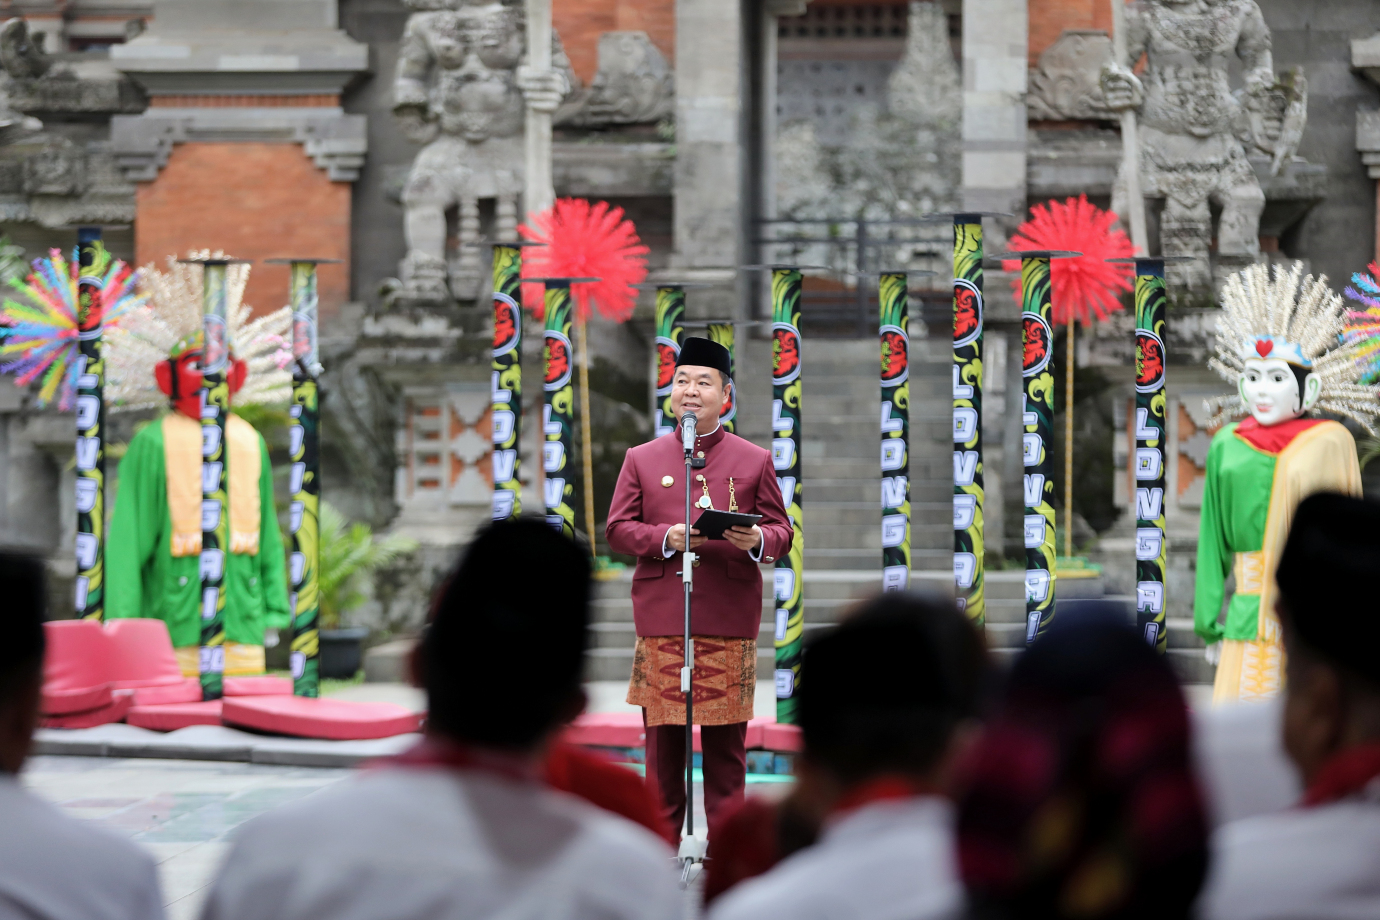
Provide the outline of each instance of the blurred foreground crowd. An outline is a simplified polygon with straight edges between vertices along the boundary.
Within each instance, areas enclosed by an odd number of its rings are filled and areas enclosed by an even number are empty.
[[[808,644],[798,689],[803,748],[788,795],[733,802],[715,816],[702,892],[709,920],[997,918],[1291,920],[1380,918],[1380,625],[1369,577],[1380,570],[1380,504],[1321,494],[1300,504],[1277,573],[1288,683],[1281,706],[1192,714],[1169,666],[1114,612],[1067,615],[1003,672],[994,667],[978,634],[948,600],[899,592],[878,597]],[[672,844],[678,840],[637,775],[556,740],[585,704],[580,678],[589,615],[590,573],[586,556],[540,521],[494,524],[473,543],[441,591],[412,666],[430,701],[426,738],[412,751],[243,827],[209,895],[202,916],[211,920],[354,918],[562,918],[674,920],[697,912],[681,889]],[[43,656],[43,565],[37,558],[3,553],[0,563],[0,918],[155,918],[163,915],[154,865],[137,847],[69,818],[24,792],[17,780],[37,718]],[[1282,745],[1304,794],[1283,808],[1250,807],[1271,752]],[[1205,758],[1193,749],[1232,731],[1249,734],[1234,757]],[[532,559],[543,559],[542,585],[527,587]]]

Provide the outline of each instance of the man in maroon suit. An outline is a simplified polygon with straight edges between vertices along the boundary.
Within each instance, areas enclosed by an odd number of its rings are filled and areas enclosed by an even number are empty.
[[[705,464],[691,473],[695,516],[708,508],[762,515],[759,525],[728,528],[723,539],[710,540],[692,526],[688,548],[698,556],[693,566],[692,635],[694,640],[693,717],[701,732],[705,807],[712,835],[718,809],[742,798],[745,781],[747,721],[752,717],[756,674],[756,643],[762,612],[762,580],[758,564],[771,564],[788,552],[793,536],[769,452],[722,429],[718,419],[731,394],[728,350],[711,340],[691,337],[680,350],[670,399],[676,419],[692,412],[696,421],[695,457]],[[679,674],[684,663],[684,601],[681,554],[686,550],[684,515],[685,461],[680,429],[627,451],[611,504],[606,533],[611,550],[638,557],[631,594],[638,640],[627,702],[643,707],[646,730],[647,778],[658,790],[668,824],[679,829],[684,823],[685,709]]]

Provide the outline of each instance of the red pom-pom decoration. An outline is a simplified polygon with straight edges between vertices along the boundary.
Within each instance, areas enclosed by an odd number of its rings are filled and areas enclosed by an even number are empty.
[[[641,241],[632,222],[624,217],[624,210],[604,202],[592,203],[585,199],[562,198],[556,201],[553,207],[531,217],[531,224],[518,227],[526,239],[547,244],[523,250],[522,273],[523,278],[588,277],[600,278],[598,282],[571,284],[571,291],[580,318],[588,321],[596,310],[602,318],[622,323],[632,315],[638,293],[634,286],[642,282],[647,274],[645,255],[650,251]],[[539,284],[523,284],[523,301],[537,319],[544,319],[544,299]]]
[[[1100,320],[1123,308],[1119,294],[1132,289],[1133,271],[1131,265],[1107,263],[1105,259],[1132,257],[1134,247],[1122,229],[1114,227],[1116,215],[1092,205],[1084,194],[1076,199],[1033,206],[1031,219],[1022,224],[1010,241],[1010,248],[1017,251],[1040,250],[1080,251],[1082,256],[1051,260],[1053,322],[1059,326],[1068,322],[1071,308],[1078,320],[1087,326],[1095,317]],[[1011,283],[1019,303],[1020,298],[1019,261],[1006,261],[1002,268],[1018,273]]]

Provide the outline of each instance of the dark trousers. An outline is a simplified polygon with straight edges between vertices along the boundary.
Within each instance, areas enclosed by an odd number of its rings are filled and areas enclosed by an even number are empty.
[[[712,836],[722,809],[743,801],[746,773],[746,721],[722,726],[700,726],[701,734],[704,807],[708,818],[708,832]],[[683,725],[645,727],[645,709],[643,715],[646,738],[646,777],[661,806],[663,819],[680,835],[683,831],[686,803],[685,788],[685,729]]]

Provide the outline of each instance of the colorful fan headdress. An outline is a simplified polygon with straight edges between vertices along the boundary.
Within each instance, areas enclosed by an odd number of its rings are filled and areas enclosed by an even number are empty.
[[[141,272],[141,286],[149,302],[129,314],[106,338],[107,374],[106,397],[112,412],[166,406],[168,398],[157,388],[154,367],[196,341],[203,324],[202,265],[180,262],[170,255],[166,273],[147,265]],[[234,399],[235,405],[286,403],[291,394],[290,343],[291,310],[288,306],[251,321],[251,307],[242,301],[251,266],[244,264],[227,265],[228,333],[233,353],[247,364],[247,379]],[[189,252],[188,259],[226,258],[224,253]]]
[[[1368,266],[1368,273],[1355,273],[1352,277],[1353,286],[1344,288],[1345,297],[1365,305],[1365,310],[1347,312],[1348,325],[1342,337],[1346,343],[1357,347],[1357,359],[1361,369],[1360,383],[1370,386],[1380,385],[1380,280],[1380,264],[1372,261]]]
[[[560,199],[549,209],[533,216],[531,224],[518,227],[527,239],[546,245],[524,249],[522,267],[523,278],[562,277],[596,277],[598,282],[571,285],[571,294],[576,303],[580,319],[587,321],[596,309],[603,318],[622,323],[632,315],[638,293],[634,286],[645,279],[647,246],[643,245],[632,222],[624,217],[624,210],[604,202],[592,203],[585,199]],[[539,320],[544,317],[544,303],[535,285],[524,285],[524,302]]]
[[[49,257],[33,261],[33,271],[24,282],[10,282],[20,296],[5,299],[0,309],[0,326],[7,327],[0,353],[0,372],[13,374],[20,387],[42,380],[35,398],[40,408],[55,400],[60,410],[69,410],[74,402],[79,369],[79,340],[87,335],[110,334],[144,302],[135,291],[136,274],[125,263],[112,257],[97,241],[94,245],[95,258],[83,275],[77,259],[68,262],[57,248],[50,251]],[[83,277],[99,283],[101,293],[84,312],[80,307],[79,282]]]
[[[1054,260],[1051,265],[1052,295],[1052,318],[1055,325],[1067,324],[1070,309],[1078,321],[1086,326],[1094,319],[1105,320],[1109,314],[1123,309],[1119,294],[1132,290],[1130,265],[1110,263],[1106,259],[1131,257],[1135,250],[1124,232],[1114,226],[1117,216],[1090,203],[1084,196],[1031,207],[1031,218],[1022,224],[1010,240],[1010,249],[1018,251],[1047,250],[1080,252],[1080,256]],[[1019,263],[1014,260],[1002,263],[1005,270],[1016,272],[1011,286],[1019,303],[1021,296]]]
[[[1350,336],[1344,299],[1329,287],[1325,276],[1304,275],[1302,261],[1288,266],[1255,264],[1229,277],[1221,292],[1222,310],[1217,323],[1216,354],[1207,364],[1235,387],[1249,357],[1278,356],[1317,375],[1322,387],[1316,409],[1356,420],[1370,433],[1380,412],[1380,390],[1364,385],[1366,357],[1375,353],[1375,337],[1358,330]],[[1248,409],[1237,394],[1208,401],[1208,408],[1215,411],[1214,425],[1244,414]]]

